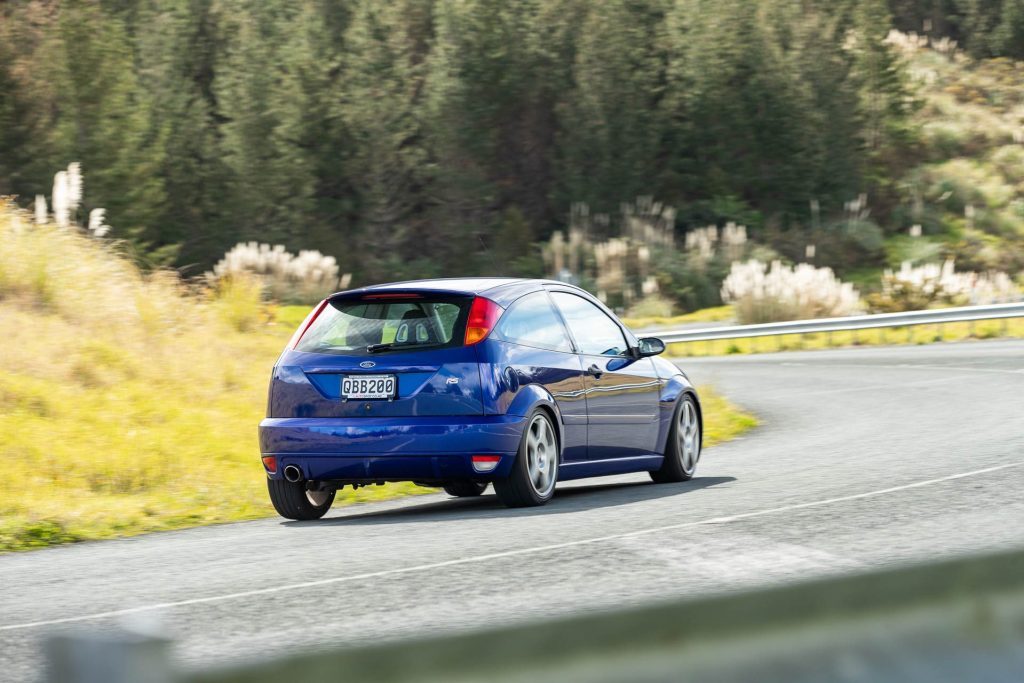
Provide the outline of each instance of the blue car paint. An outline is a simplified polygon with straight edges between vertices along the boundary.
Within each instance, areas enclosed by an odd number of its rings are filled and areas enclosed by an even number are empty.
[[[504,456],[492,476],[507,476],[523,431],[525,417],[511,416],[465,416],[454,422],[450,417],[268,418],[262,421],[260,428],[260,446],[264,455],[275,454],[278,459],[278,475],[289,464],[298,465],[308,479],[381,480],[417,480],[468,479],[474,476],[469,456],[476,454],[492,454]]]
[[[480,350],[485,409],[490,414],[513,414],[527,416],[539,405],[545,404],[555,413],[560,447],[565,462],[587,458],[587,418],[582,365],[578,354],[545,350],[501,341],[486,341]]]
[[[659,469],[678,400],[683,393],[692,394],[702,419],[697,393],[685,374],[665,359],[595,356],[539,349],[489,338],[473,345],[373,355],[374,368],[359,367],[368,357],[284,350],[274,368],[268,400],[268,417],[259,424],[261,455],[277,455],[278,465],[270,478],[281,478],[284,467],[295,463],[309,479],[355,482],[409,480],[429,482],[463,479],[486,481],[508,476],[518,449],[527,416],[541,406],[553,415],[562,454],[559,480]],[[356,298],[375,292],[413,292],[460,296],[485,296],[505,309],[523,295],[545,290],[569,292],[581,296],[618,320],[603,304],[583,290],[553,281],[491,278],[393,283],[344,292],[335,297]],[[343,374],[375,374],[395,371],[399,381],[397,397],[391,401],[340,401],[340,379]],[[498,468],[486,475],[472,470],[471,455],[502,455]],[[598,365],[602,375],[599,381],[585,372],[590,365]],[[635,335],[619,323],[631,346],[637,341]]]

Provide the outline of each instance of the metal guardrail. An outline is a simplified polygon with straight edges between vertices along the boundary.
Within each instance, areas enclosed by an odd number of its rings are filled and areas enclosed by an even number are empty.
[[[652,682],[656,681],[794,683],[821,681],[949,683],[971,680],[1018,683],[1024,670],[1024,551],[942,562],[696,600],[674,600],[650,606],[414,641],[303,653],[227,668],[180,671],[171,665],[169,641],[140,635],[64,634],[47,642],[49,681],[55,683],[259,683],[339,681],[424,682],[459,681],[535,682],[539,681]]]
[[[843,331],[976,321],[1024,317],[1024,302],[906,312],[757,324],[681,330],[652,330],[638,333],[657,337],[668,343],[672,343],[800,334]]]

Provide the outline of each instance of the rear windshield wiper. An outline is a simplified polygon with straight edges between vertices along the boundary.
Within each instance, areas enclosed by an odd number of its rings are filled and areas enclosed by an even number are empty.
[[[381,343],[371,344],[366,347],[367,352],[372,353],[385,350],[413,348],[420,348],[442,346],[442,343],[405,344],[396,344],[392,342],[390,343]]]

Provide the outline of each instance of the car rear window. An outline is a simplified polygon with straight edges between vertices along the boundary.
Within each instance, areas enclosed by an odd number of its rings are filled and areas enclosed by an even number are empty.
[[[297,351],[321,353],[341,353],[349,355],[365,355],[423,348],[442,348],[461,344],[464,338],[466,320],[472,298],[413,298],[404,299],[341,299],[330,302],[315,320],[296,346]]]

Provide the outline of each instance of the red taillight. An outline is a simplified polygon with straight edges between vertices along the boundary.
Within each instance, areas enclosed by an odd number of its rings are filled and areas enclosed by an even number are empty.
[[[262,456],[262,461],[268,473],[272,474],[276,473],[277,467],[276,456]]]
[[[482,340],[488,335],[502,313],[503,309],[491,300],[481,297],[475,297],[471,305],[465,335],[465,345],[472,345]]]
[[[327,305],[329,300],[325,299],[313,309],[293,335],[288,345],[288,349],[294,349],[304,334]]]

